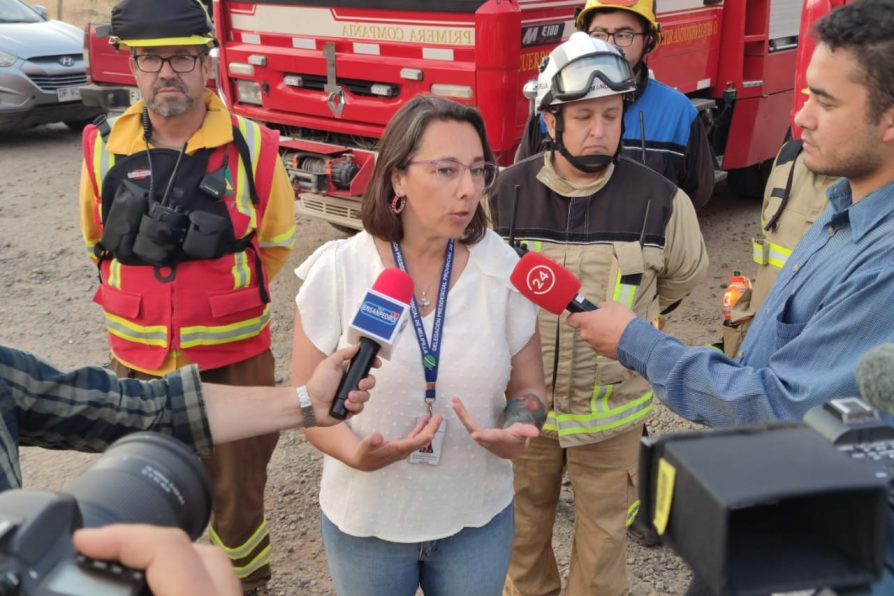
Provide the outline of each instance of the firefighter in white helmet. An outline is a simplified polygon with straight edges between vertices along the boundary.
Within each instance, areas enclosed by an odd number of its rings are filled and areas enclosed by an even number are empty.
[[[622,153],[660,173],[685,191],[698,210],[710,200],[714,185],[714,156],[703,124],[690,100],[680,92],[652,78],[645,60],[662,42],[661,28],[656,18],[653,0],[589,0],[575,15],[576,28],[597,39],[610,42],[622,52],[631,68],[636,84],[632,103],[625,113],[625,129],[622,139]],[[546,137],[545,123],[531,119],[517,154],[517,161],[542,150]]]
[[[622,301],[648,322],[683,299],[704,277],[708,263],[692,201],[677,186],[647,167],[619,154],[625,107],[636,87],[627,62],[614,46],[578,31],[551,53],[541,65],[536,100],[552,142],[552,149],[524,160],[501,172],[489,199],[495,230],[506,237],[514,220],[514,234],[532,250],[539,251],[570,269],[582,282],[581,293],[591,300],[612,299]],[[504,594],[559,594],[562,585],[550,542],[563,474],[566,469],[574,487],[576,528],[570,574],[565,594],[570,596],[627,594],[625,551],[626,522],[637,513],[636,479],[639,441],[651,404],[651,388],[641,377],[608,358],[596,358],[575,332],[550,313],[539,313],[550,412],[542,432],[527,451],[514,460],[516,496],[513,553]]]

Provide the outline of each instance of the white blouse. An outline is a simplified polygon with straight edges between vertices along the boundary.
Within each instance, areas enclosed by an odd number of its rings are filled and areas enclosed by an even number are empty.
[[[471,246],[467,265],[449,292],[445,315],[434,413],[442,415],[447,428],[438,465],[412,464],[405,459],[374,472],[358,471],[329,456],[325,457],[319,502],[325,515],[345,533],[359,537],[373,536],[393,542],[420,542],[451,536],[465,527],[482,527],[513,501],[511,461],[497,457],[475,443],[453,411],[450,399],[458,395],[473,418],[484,427],[499,427],[505,405],[505,389],[510,378],[511,358],[531,340],[536,327],[536,307],[515,291],[508,278],[519,257],[496,234],[489,230],[483,240]],[[326,355],[346,345],[347,328],[367,291],[384,268],[371,235],[362,232],[349,239],[330,241],[319,248],[294,271],[304,281],[296,299],[306,337]],[[363,413],[346,422],[361,439],[378,430],[386,440],[404,438],[426,412],[421,352],[410,320],[396,341],[391,359],[374,372],[377,382]],[[430,314],[422,319],[428,339],[431,335],[434,315]]]

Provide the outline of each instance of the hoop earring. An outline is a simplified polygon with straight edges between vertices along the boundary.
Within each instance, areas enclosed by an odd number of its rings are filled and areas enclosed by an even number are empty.
[[[400,214],[406,205],[406,198],[395,194],[393,199],[392,199],[390,208],[392,213],[396,215]]]

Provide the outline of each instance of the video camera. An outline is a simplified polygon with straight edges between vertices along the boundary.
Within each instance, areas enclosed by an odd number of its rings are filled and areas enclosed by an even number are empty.
[[[815,588],[848,589],[865,588],[880,578],[884,564],[885,544],[894,467],[894,429],[881,420],[877,411],[857,397],[834,399],[809,410],[802,423],[779,422],[753,426],[643,438],[640,457],[640,499],[644,514],[694,571],[699,580],[715,594],[765,594]]]
[[[139,523],[182,528],[194,540],[200,537],[209,520],[211,509],[211,489],[206,472],[194,454],[176,439],[156,433],[143,432],[130,435],[115,442],[91,467],[59,493],[31,490],[10,490],[0,494],[0,595],[57,595],[121,596],[146,593],[143,574],[114,563],[88,560],[76,553],[72,543],[72,532],[82,527],[97,527],[115,523]]]

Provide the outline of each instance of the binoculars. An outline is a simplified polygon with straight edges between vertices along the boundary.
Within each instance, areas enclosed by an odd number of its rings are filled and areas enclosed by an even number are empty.
[[[180,205],[169,206],[150,199],[148,191],[125,179],[117,190],[106,220],[101,241],[102,247],[124,264],[145,264],[164,266],[187,260],[217,258],[227,253],[228,241],[232,241],[232,230],[229,218],[206,211],[189,212]]]

